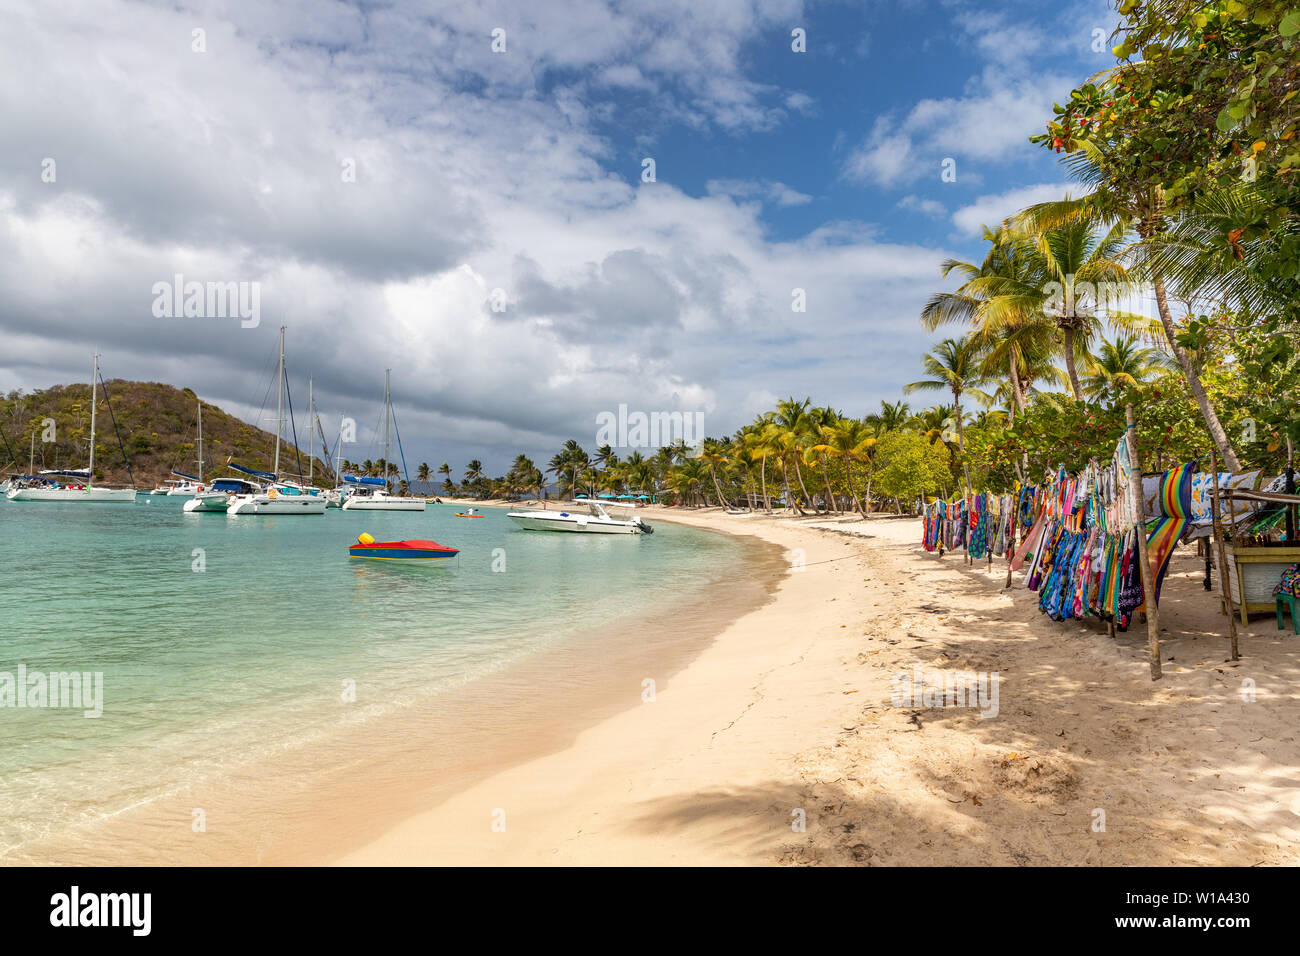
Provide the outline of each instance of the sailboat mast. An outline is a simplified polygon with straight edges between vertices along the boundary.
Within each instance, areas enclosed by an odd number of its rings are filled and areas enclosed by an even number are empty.
[[[385,431],[384,474],[386,491],[388,490],[390,427],[390,412],[391,408],[390,379],[391,369],[386,369],[385,376]]]
[[[309,484],[313,482],[314,468],[314,404],[313,381],[309,377],[309,409],[308,426],[310,442],[309,451]]]
[[[35,475],[34,466],[34,455],[35,433],[35,429],[33,429],[31,435],[31,446],[29,462],[29,475]]]
[[[202,428],[201,399],[198,403],[198,460],[197,458],[198,472],[197,476],[200,483],[202,481],[204,460],[202,454]]]
[[[280,327],[279,346],[278,384],[277,393],[277,430],[274,463],[273,471],[277,478],[279,474],[280,449],[283,420],[284,362],[284,343],[285,327]]]
[[[91,419],[89,461],[86,487],[87,491],[92,487],[94,466],[97,392],[98,364],[98,354],[96,350],[92,357],[92,388]]]

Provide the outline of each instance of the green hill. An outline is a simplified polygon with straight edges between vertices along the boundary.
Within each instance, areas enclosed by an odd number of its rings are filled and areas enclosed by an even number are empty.
[[[107,484],[130,484],[113,423],[114,418],[133,471],[136,488],[147,490],[169,476],[173,469],[194,475],[197,464],[197,399],[194,391],[160,383],[108,380],[112,417],[102,388],[99,392],[96,419],[95,481]],[[33,430],[36,435],[36,468],[83,468],[87,465],[90,423],[90,385],[55,386],[31,393],[12,392],[0,400],[0,455],[4,473],[27,470]],[[204,479],[227,475],[227,458],[247,467],[269,471],[274,458],[275,436],[204,401],[203,408]],[[281,470],[287,473],[297,471],[297,457],[288,441],[281,448]],[[55,442],[42,442],[42,421],[48,418],[55,422]],[[318,456],[314,474],[323,477],[328,470]],[[309,438],[299,420],[299,438],[305,447]],[[304,476],[309,468],[305,449],[301,457]]]

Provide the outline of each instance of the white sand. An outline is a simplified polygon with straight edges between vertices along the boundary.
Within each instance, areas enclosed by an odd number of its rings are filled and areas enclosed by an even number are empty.
[[[650,701],[583,730],[569,748],[503,770],[408,820],[338,862],[349,864],[806,864],[1287,864],[1300,859],[1300,749],[1295,732],[1300,711],[1300,640],[1261,618],[1242,636],[1243,660],[1230,666],[1216,596],[1203,592],[1193,549],[1180,549],[1167,582],[1160,623],[1168,632],[1164,681],[1150,682],[1142,626],[1112,641],[1098,623],[1053,623],[1037,612],[1031,591],[1003,591],[1004,566],[966,568],[959,554],[941,559],[919,548],[919,522],[908,519],[792,519],[655,509],[658,517],[758,536],[781,545],[805,570],[785,575],[772,602],[733,623]],[[999,715],[986,719],[970,708],[893,707],[891,675],[917,667],[932,672],[998,672]],[[1255,700],[1242,699],[1245,679],[1255,681]],[[671,614],[653,626],[672,627]]]

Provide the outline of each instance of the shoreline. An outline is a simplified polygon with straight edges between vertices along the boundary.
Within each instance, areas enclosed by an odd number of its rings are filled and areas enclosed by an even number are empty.
[[[661,688],[666,688],[723,626],[767,600],[766,583],[782,573],[775,550],[755,542],[711,587],[700,587],[670,604],[680,623],[648,639],[639,618],[625,614],[610,622],[574,619],[557,643],[502,663],[497,669],[398,709],[379,713],[372,704],[347,710],[321,724],[317,738],[263,758],[205,772],[198,781],[169,788],[146,801],[40,837],[5,854],[5,864],[86,865],[88,842],[94,842],[93,862],[100,865],[320,865],[362,847],[434,801],[448,797],[510,767],[570,747],[582,730],[637,702],[641,677],[651,665]],[[190,825],[193,808],[205,810],[207,831],[194,834]]]
[[[1187,548],[1178,552],[1166,582],[1161,615],[1166,678],[1150,682],[1140,627],[1109,640],[1099,622],[1052,622],[1038,612],[1033,591],[1002,588],[1006,564],[969,566],[922,551],[918,520],[888,517],[773,518],[647,508],[646,516],[761,538],[802,559],[805,571],[781,576],[772,601],[731,622],[657,697],[588,727],[566,748],[511,767],[419,812],[336,862],[346,865],[623,865],[1285,865],[1300,861],[1300,801],[1290,781],[1300,756],[1294,720],[1300,713],[1297,646],[1260,618],[1242,635],[1243,661],[1228,664],[1216,596],[1200,590],[1201,565]],[[999,714],[992,720],[969,708],[892,706],[893,674],[918,667],[929,673],[996,672],[1001,689]],[[1259,691],[1248,704],[1239,695],[1248,675]]]
[[[807,562],[828,575],[819,579],[786,571],[776,580],[772,599],[727,624],[653,700],[632,705],[584,729],[568,748],[510,768],[409,818],[376,840],[336,861],[342,865],[503,864],[644,864],[769,862],[786,826],[767,828],[774,844],[754,843],[750,834],[734,840],[733,822],[720,818],[720,807],[732,808],[743,822],[770,815],[744,803],[743,793],[764,790],[763,803],[794,799],[795,781],[773,787],[763,778],[792,751],[819,742],[837,726],[850,687],[782,686],[775,696],[772,676],[810,659],[833,668],[852,643],[841,631],[832,643],[818,638],[842,599],[833,595],[814,611],[810,607],[829,578],[839,587],[853,581],[860,542],[813,540],[803,528],[748,528],[704,514],[645,508],[646,517],[765,541],[782,549],[805,548]],[[505,831],[493,830],[494,815],[504,810]],[[668,827],[686,839],[661,839],[660,828]],[[709,833],[704,846],[695,839],[701,831]]]

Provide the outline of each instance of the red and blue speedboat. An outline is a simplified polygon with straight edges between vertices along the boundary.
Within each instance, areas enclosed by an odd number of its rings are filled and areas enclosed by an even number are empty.
[[[454,557],[459,553],[458,549],[450,548],[429,540],[414,540],[383,542],[376,542],[371,535],[364,533],[358,537],[358,542],[349,547],[350,558],[357,558],[416,564],[424,564],[443,559]]]

